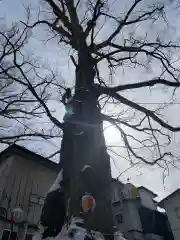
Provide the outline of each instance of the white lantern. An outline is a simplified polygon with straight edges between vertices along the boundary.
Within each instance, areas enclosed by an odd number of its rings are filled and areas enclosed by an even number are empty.
[[[13,217],[13,221],[16,223],[19,223],[23,221],[23,218],[24,212],[20,207],[16,207],[18,208],[13,209],[12,213]]]

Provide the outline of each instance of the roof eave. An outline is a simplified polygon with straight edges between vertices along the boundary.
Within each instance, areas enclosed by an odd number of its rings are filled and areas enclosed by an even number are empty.
[[[1,159],[9,157],[13,155],[18,155],[27,158],[31,160],[33,160],[37,159],[39,163],[48,167],[49,168],[56,169],[58,165],[58,164],[44,157],[29,150],[28,149],[15,144],[7,148],[3,151],[0,154]]]
[[[152,191],[147,188],[143,186],[141,186],[136,189],[140,190],[138,189],[144,189],[153,195],[153,198],[156,198],[158,195]]]

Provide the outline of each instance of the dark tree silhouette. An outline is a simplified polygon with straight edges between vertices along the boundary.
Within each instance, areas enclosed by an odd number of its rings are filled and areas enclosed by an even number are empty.
[[[31,33],[28,29],[21,26],[16,23],[9,27],[5,26],[2,19],[0,35],[0,114],[1,118],[0,129],[1,134],[0,139],[0,143],[10,144],[25,140],[36,138],[50,139],[52,138],[61,136],[61,131],[56,131],[55,134],[51,128],[48,133],[37,129],[32,129],[29,124],[32,119],[39,119],[47,112],[42,108],[41,101],[45,107],[45,105],[49,97],[47,90],[50,84],[54,81],[55,77],[53,72],[40,66],[40,62],[27,55],[25,51],[25,47],[28,43]],[[34,92],[39,91],[38,99],[32,95],[32,93],[29,89],[30,85]],[[40,71],[46,71],[45,77],[41,77]]]
[[[103,121],[107,121],[114,125],[120,132],[123,146],[127,153],[127,158],[132,164],[139,160],[150,165],[156,164],[160,166],[164,164],[173,163],[176,158],[173,153],[165,148],[171,141],[171,132],[180,132],[180,126],[173,126],[160,115],[161,108],[152,109],[136,102],[131,100],[125,93],[129,90],[135,90],[148,88],[159,85],[174,90],[173,95],[180,85],[179,80],[179,70],[177,62],[179,58],[179,44],[174,40],[163,38],[161,34],[154,36],[149,29],[163,23],[168,24],[166,16],[166,5],[154,2],[150,3],[144,0],[138,0],[128,1],[126,8],[122,8],[124,13],[116,13],[113,7],[115,1],[101,0],[78,0],[46,0],[43,6],[46,10],[46,14],[39,12],[37,22],[22,22],[26,29],[33,29],[40,25],[48,27],[52,35],[51,38],[58,38],[60,44],[64,44],[74,50],[70,57],[75,67],[74,90],[71,97],[70,90],[62,97],[62,101],[66,106],[67,112],[62,123],[53,116],[46,103],[22,68],[21,64],[18,64],[16,55],[18,51],[13,48],[13,62],[18,71],[22,74],[23,80],[12,76],[9,68],[0,67],[5,76],[26,87],[35,100],[39,103],[51,122],[58,128],[63,130],[63,137],[60,157],[60,167],[63,171],[64,181],[64,195],[66,204],[70,198],[69,212],[70,216],[80,216],[81,211],[80,199],[85,192],[89,192],[96,198],[96,207],[93,213],[83,215],[87,229],[99,230],[103,233],[113,233],[113,218],[111,212],[111,191],[110,184],[111,180],[110,159],[106,147],[103,132]],[[119,80],[114,84],[103,77],[102,64],[108,66],[111,79],[115,70],[123,68],[127,66],[136,68],[150,70],[155,66],[160,69],[153,74],[151,79],[139,79],[138,81],[125,83]],[[119,107],[119,111],[115,111],[113,115],[106,114],[103,110],[104,104]],[[92,166],[92,171],[85,177],[82,170],[85,165]],[[106,27],[106,34],[101,34],[101,28],[110,22],[112,27]],[[142,35],[137,34],[136,30],[140,24],[144,26]],[[128,115],[129,108],[133,113],[130,118],[124,119],[122,115]],[[43,84],[52,85],[53,81],[47,82],[43,78]],[[147,155],[142,153],[144,149],[148,151]],[[128,129],[130,129],[134,134],[129,133]]]

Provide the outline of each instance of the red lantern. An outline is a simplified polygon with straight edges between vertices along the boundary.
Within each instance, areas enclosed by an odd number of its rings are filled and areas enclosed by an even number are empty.
[[[83,196],[82,199],[82,207],[83,211],[87,213],[88,212],[93,212],[95,208],[96,204],[96,202],[94,198],[89,194],[87,194]]]

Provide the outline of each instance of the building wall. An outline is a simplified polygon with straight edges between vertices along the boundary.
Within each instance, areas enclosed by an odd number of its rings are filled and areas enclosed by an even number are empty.
[[[1,206],[8,208],[8,204],[10,207],[8,212],[8,216],[10,219],[10,208],[12,209],[19,206],[24,210],[25,216],[30,224],[38,224],[42,207],[43,202],[39,204],[32,202],[32,197],[36,199],[38,198],[43,201],[47,191],[53,182],[56,176],[56,171],[45,166],[37,162],[32,159],[25,159],[18,155],[8,158],[0,164],[0,200]],[[137,204],[137,200],[123,201],[122,197],[121,192],[123,188],[123,184],[117,181],[113,181],[112,188],[113,200],[112,207],[115,218],[116,223],[118,228],[127,236],[128,240],[136,240],[134,239],[142,240],[144,239],[142,235],[142,228],[139,216]],[[153,205],[150,200],[153,202],[152,197],[141,190],[140,194],[142,203],[149,207],[153,208]],[[0,231],[4,228],[11,228],[9,223],[0,221]],[[117,219],[120,219],[120,214],[122,218],[122,221],[117,222]],[[4,195],[4,190],[5,192],[5,198]],[[160,240],[162,239],[154,238]]]
[[[29,159],[25,159],[20,156],[16,155],[13,158],[7,159],[5,165],[9,164],[4,177],[1,174],[4,171],[0,170],[0,173],[0,178],[5,179],[4,189],[8,198],[3,201],[1,205],[8,209],[8,218],[10,218],[10,208],[13,209],[19,205],[24,211],[24,215],[25,219],[27,219],[30,224],[38,224],[43,203],[44,198],[49,188],[53,182],[56,176],[56,171],[51,169],[39,163]],[[33,201],[38,201],[38,204]]]
[[[122,199],[121,194],[121,192],[123,188],[123,184],[119,182],[114,180],[113,182],[112,180],[112,209],[115,223],[118,228],[121,232],[124,232],[125,227],[124,224],[125,224],[124,219],[124,211]]]
[[[161,236],[160,236],[153,234],[145,234],[145,240],[163,240],[165,239]]]
[[[124,211],[124,220],[125,224],[124,225],[128,240],[132,240],[136,239],[141,240],[145,239],[143,237],[142,231],[143,232],[141,223],[138,210],[138,200],[125,200],[123,201]]]
[[[119,201],[122,197],[121,193],[124,186],[125,185],[120,182],[115,180],[114,180],[112,182],[112,201],[115,202],[115,201]]]
[[[174,197],[170,197],[170,198],[164,201],[164,207],[166,211],[171,227],[174,236],[174,240],[179,240],[180,238],[180,194],[176,194]]]
[[[6,190],[5,192],[6,187],[9,177],[13,161],[14,161],[14,156],[7,158],[6,160],[1,162],[0,165],[0,203],[5,200],[7,196],[6,195]]]
[[[121,190],[122,192],[124,184],[113,181],[113,198],[112,205],[113,209],[113,213],[115,217],[116,223],[116,225],[118,228],[124,235],[128,240],[164,240],[164,236],[155,235],[159,233],[158,231],[162,231],[161,235],[165,234],[164,233],[162,229],[162,224],[158,225],[159,224],[155,225],[156,229],[152,228],[152,230],[150,226],[148,226],[153,224],[152,219],[149,219],[148,214],[145,218],[146,224],[149,228],[150,233],[144,233],[145,229],[143,229],[144,225],[141,221],[139,210],[140,207],[144,207],[147,211],[156,212],[157,208],[157,203],[152,199],[156,196],[148,190],[147,190],[143,188],[138,189],[138,198],[136,199],[124,199],[122,193],[121,195]],[[117,222],[117,218],[118,215],[122,215],[121,219],[120,217],[121,222]],[[168,237],[167,235],[167,239],[170,240]],[[151,233],[151,229],[152,231],[154,233]],[[163,227],[166,229],[166,226]],[[147,222],[150,221],[149,223]]]
[[[136,200],[123,200],[122,189],[123,191],[124,184],[121,183],[117,181],[113,181],[112,184],[113,195],[112,198],[112,208],[115,219],[116,225],[118,228],[124,235],[128,240],[133,240],[137,239],[140,240],[144,240],[142,232],[142,228],[139,216],[137,205],[138,204]]]
[[[141,203],[143,206],[148,208],[152,210],[156,210],[156,205],[154,201],[153,202],[154,195],[150,193],[150,192],[145,189],[141,188],[143,189],[140,189],[138,190],[141,201]]]

